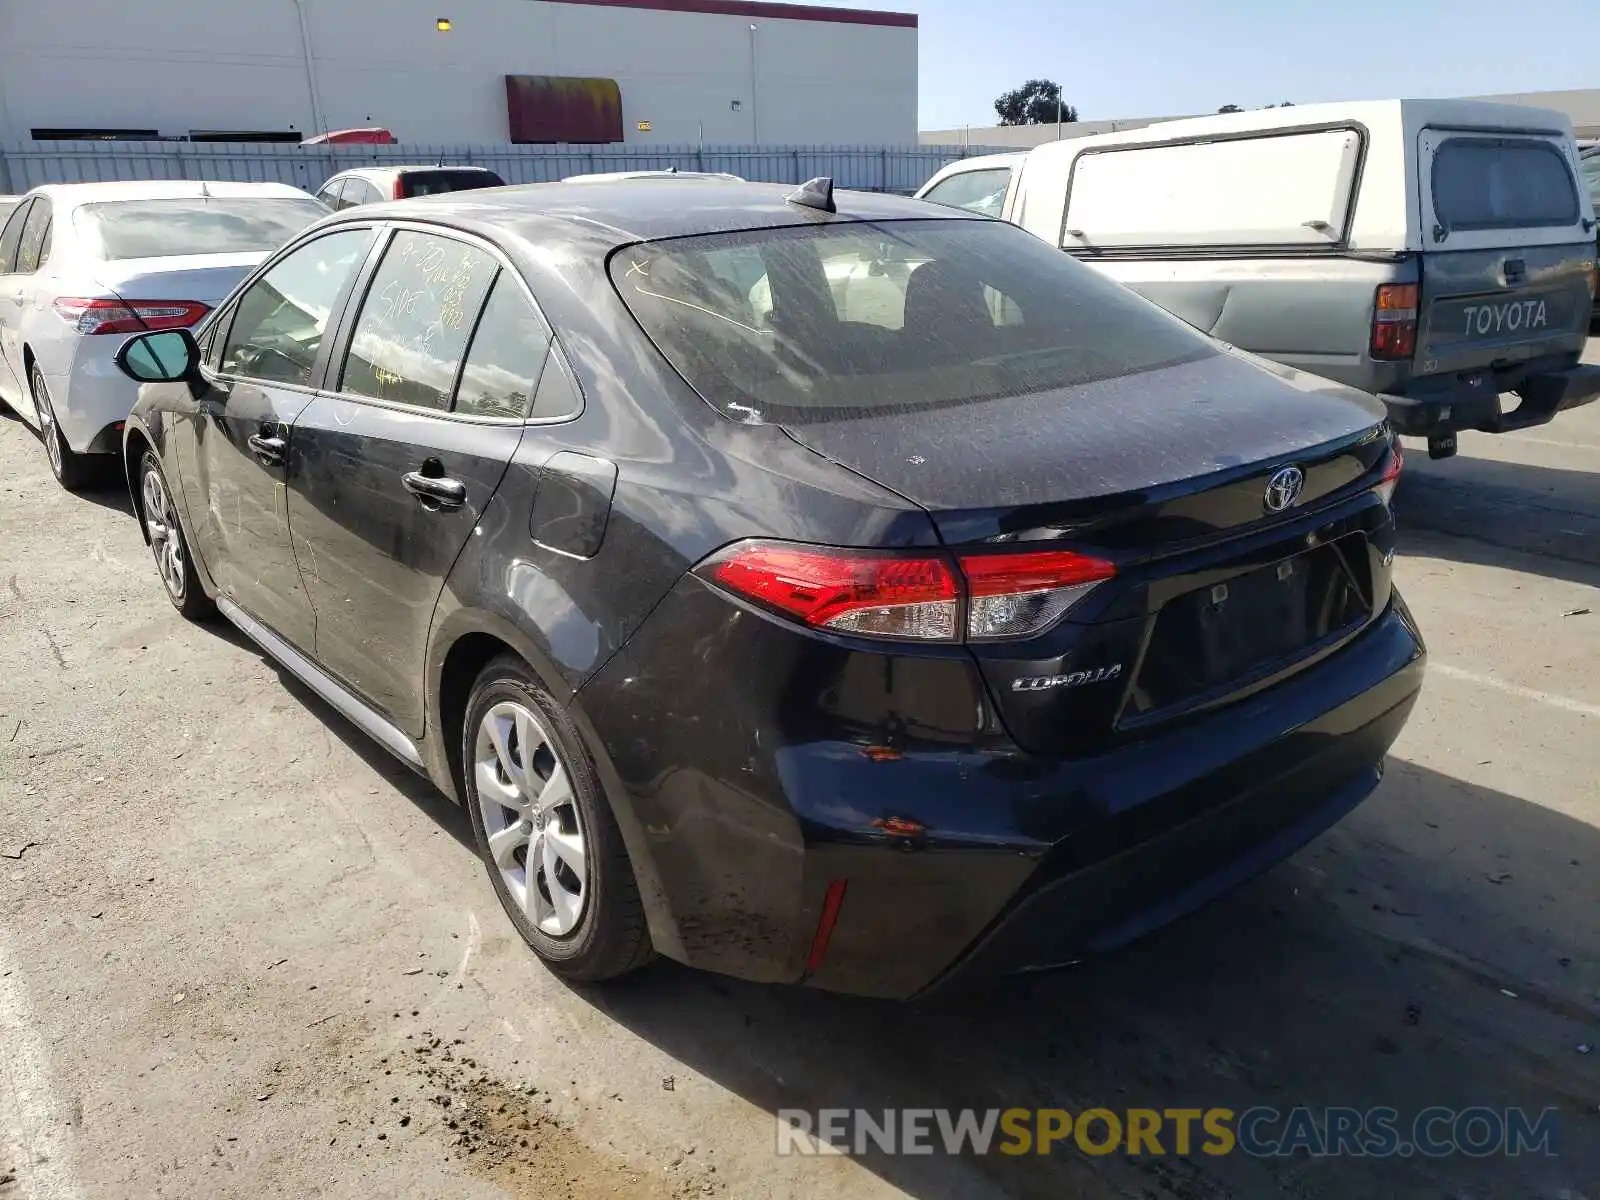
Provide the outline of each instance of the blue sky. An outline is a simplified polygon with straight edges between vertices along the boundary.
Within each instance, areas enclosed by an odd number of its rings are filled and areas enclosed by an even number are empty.
[[[825,0],[830,3],[916,12],[919,18],[921,129],[994,123],[993,97],[1031,77],[1055,78],[1084,120],[1210,112],[1229,102],[1252,108],[1289,99],[1297,103],[1404,96],[1444,96],[1600,86],[1600,0],[1232,0],[1125,0],[1088,4],[1040,0]]]

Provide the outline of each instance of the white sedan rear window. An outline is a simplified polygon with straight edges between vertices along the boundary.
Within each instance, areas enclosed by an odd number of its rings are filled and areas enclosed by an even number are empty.
[[[328,212],[326,208],[310,197],[175,198],[91,203],[74,210],[74,226],[92,256],[104,261],[191,255],[271,253]]]

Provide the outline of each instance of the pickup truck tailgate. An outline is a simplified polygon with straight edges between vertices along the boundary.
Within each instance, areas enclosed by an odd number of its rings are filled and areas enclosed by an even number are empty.
[[[1417,360],[1421,375],[1485,369],[1582,349],[1590,317],[1590,265],[1593,261],[1593,244],[1579,242],[1569,245],[1511,247],[1503,249],[1441,250],[1423,254]]]

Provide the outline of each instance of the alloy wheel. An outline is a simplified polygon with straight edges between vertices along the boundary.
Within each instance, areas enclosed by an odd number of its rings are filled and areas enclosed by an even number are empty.
[[[159,471],[150,466],[144,474],[142,492],[145,523],[158,570],[171,598],[181,605],[186,587],[182,536],[173,505]]]
[[[32,376],[32,384],[40,425],[40,432],[52,470],[59,480],[63,476],[64,466],[61,444],[48,391],[41,372],[35,366]]]
[[[489,709],[481,719],[475,739],[474,766],[477,799],[491,859],[508,892],[531,924],[550,937],[568,937],[578,928],[588,902],[587,842],[569,771],[549,731],[531,709],[514,701],[501,701]]]

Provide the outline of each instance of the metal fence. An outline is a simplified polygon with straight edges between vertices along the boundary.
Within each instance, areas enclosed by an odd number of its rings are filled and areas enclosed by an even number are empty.
[[[278,144],[92,141],[38,142],[0,142],[0,192],[21,193],[39,184],[142,179],[176,179],[283,182],[315,192],[330,175],[355,167],[402,163],[470,164],[491,168],[510,183],[550,182],[575,174],[677,167],[681,170],[729,172],[751,180],[796,183],[827,174],[841,187],[910,194],[946,163],[992,150],[973,146],[557,146],[493,145],[302,146]]]

